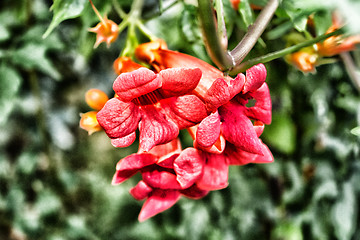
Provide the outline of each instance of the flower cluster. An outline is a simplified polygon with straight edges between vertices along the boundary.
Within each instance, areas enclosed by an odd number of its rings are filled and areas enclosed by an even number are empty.
[[[273,161],[273,157],[269,149],[260,139],[265,124],[271,124],[271,101],[268,87],[265,82],[266,72],[264,65],[260,64],[248,69],[245,75],[241,73],[234,78],[227,76],[211,65],[194,57],[168,49],[163,41],[159,40],[139,45],[135,51],[136,59],[152,66],[153,71],[127,58],[121,57],[115,61],[114,68],[119,75],[113,83],[115,97],[108,100],[97,114],[97,120],[115,147],[125,147],[131,145],[135,140],[138,131],[139,151],[122,159],[118,162],[112,184],[119,184],[140,172],[142,178],[135,187],[130,190],[131,195],[138,200],[146,199],[139,216],[139,220],[143,221],[169,208],[177,202],[181,196],[198,199],[207,195],[209,191],[222,189],[228,186],[228,170],[230,165],[242,165],[250,163],[268,163]],[[186,128],[193,139],[193,146],[182,150],[179,138],[179,132]]]

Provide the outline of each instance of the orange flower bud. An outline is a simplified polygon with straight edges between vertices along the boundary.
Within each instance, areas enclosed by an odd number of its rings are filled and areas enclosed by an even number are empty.
[[[161,49],[167,49],[166,41],[159,39],[151,42],[141,44],[136,48],[135,53],[136,58],[140,60],[148,63],[151,64],[156,60],[156,56],[154,52]],[[158,71],[161,69],[157,69]]]
[[[345,38],[341,36],[334,36],[327,39],[323,42],[317,44],[319,54],[323,56],[329,57],[332,56],[345,52],[351,51],[356,49],[356,44],[360,44],[360,35],[354,35],[356,36],[352,36]]]
[[[240,0],[230,0],[231,3],[233,8],[236,10],[238,10],[239,4],[240,4]]]
[[[315,72],[315,66],[318,59],[318,55],[315,53],[304,51],[299,51],[290,55],[289,60],[292,64],[293,64],[300,70],[304,72]]]
[[[360,35],[356,35],[354,36],[347,37],[339,36],[333,36],[328,38],[322,42],[317,44],[318,51],[321,56],[330,57],[341,53],[344,52],[355,50],[356,46],[356,44],[360,44]],[[340,20],[334,13],[332,21],[332,26],[327,30],[326,34],[333,32],[339,28],[340,28],[342,24]]]
[[[114,61],[113,66],[115,73],[119,75],[122,73],[126,72],[130,72],[140,68],[143,66],[133,61],[132,60],[132,59],[128,57],[123,56],[118,58]]]
[[[117,24],[111,20],[107,19],[106,15],[102,21],[101,21],[94,27],[89,29],[90,32],[93,32],[97,34],[96,43],[95,41],[94,48],[98,47],[99,43],[105,42],[107,43],[107,47],[109,47],[111,43],[115,41],[117,38],[119,33]]]
[[[102,129],[102,128],[99,124],[96,118],[97,111],[91,111],[83,114],[81,114],[80,127],[85,130],[89,132],[87,133],[90,135],[95,132],[103,130]]]
[[[102,91],[98,89],[91,89],[87,91],[85,95],[85,100],[88,105],[92,108],[98,111],[102,109],[105,104],[109,99],[107,95]]]

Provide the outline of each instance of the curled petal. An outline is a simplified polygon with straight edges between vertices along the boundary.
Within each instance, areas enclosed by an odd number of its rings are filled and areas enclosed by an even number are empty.
[[[113,184],[117,184],[121,183],[129,178],[143,168],[144,168],[155,163],[156,163],[157,159],[152,155],[147,153],[142,153],[144,154],[132,154],[122,159],[117,163],[116,170],[117,170],[113,178],[112,183]]]
[[[168,209],[171,207],[180,199],[181,195],[179,191],[173,190],[168,190],[154,189],[152,193],[148,198],[144,204],[139,215],[138,219],[140,222],[144,221],[149,218],[154,216],[159,213]]]
[[[261,121],[266,124],[270,124],[271,122],[272,114],[271,109],[272,111],[272,107],[270,93],[268,87],[266,83],[264,83],[261,87],[254,92],[250,94],[256,101],[254,106],[245,109],[245,113],[248,117]]]
[[[176,124],[171,121],[167,120],[163,114],[158,111],[155,107],[150,105],[151,106],[142,106],[142,116],[141,120],[139,124],[140,136],[140,148],[146,151],[150,151],[154,146],[167,143],[171,141],[177,137],[179,132],[179,129]]]
[[[155,156],[149,153],[143,153],[139,154],[135,153],[128,156],[122,159],[118,162],[116,166],[116,170],[120,171],[131,170],[139,170],[145,167],[156,163],[157,159]]]
[[[256,164],[263,163],[270,163],[274,161],[273,155],[269,149],[266,145],[262,143],[263,151],[262,149],[263,155],[255,154],[244,151],[230,144],[228,144],[224,152],[226,156],[227,163],[230,165],[245,165],[251,163],[258,163]]]
[[[225,160],[225,157],[221,154],[213,154],[203,153],[204,157],[206,157],[206,164],[205,164],[202,177],[197,181],[197,185],[200,189],[209,190],[217,190],[225,188],[228,186],[228,166]]]
[[[128,135],[136,130],[141,116],[138,108],[135,104],[131,103],[125,103],[117,98],[111,98],[105,105],[97,114],[97,119],[99,123],[104,129],[107,134],[110,138],[119,138],[124,137]]]
[[[162,87],[161,89],[164,97],[168,97],[179,96],[186,94],[192,91],[198,84],[200,80],[202,74],[200,68],[169,68],[159,72],[159,76],[161,77],[162,83]]]
[[[195,184],[190,187],[186,189],[180,191],[183,195],[189,198],[195,199],[199,199],[207,195],[209,192],[208,190],[204,190],[199,188],[196,184]]]
[[[204,160],[197,150],[193,148],[188,148],[184,150],[183,150],[179,157],[175,159],[174,164],[174,170],[177,176],[177,180],[183,188],[187,188],[194,184],[201,176],[203,172],[204,162]]]
[[[243,113],[243,106],[233,103],[222,106],[219,110],[222,120],[222,133],[226,140],[231,143],[245,151],[246,151],[258,154],[262,154],[262,147],[261,142],[257,135],[252,123],[248,117]]]
[[[237,94],[241,91],[244,85],[245,81],[245,76],[242,74],[238,74],[236,78],[235,79],[227,80],[220,78],[216,79],[206,93],[204,98],[206,103],[206,106],[209,112],[213,111],[222,105],[223,105],[229,101]]]
[[[170,154],[172,155],[168,155],[161,158],[159,160],[157,163],[157,165],[165,168],[172,169],[174,168],[173,164],[175,160],[179,155],[180,154]]]
[[[246,71],[246,81],[244,86],[243,93],[245,93],[253,91],[257,89],[261,86],[262,86],[266,79],[266,76],[267,74],[265,66],[263,64],[259,64],[257,65],[256,65],[247,70]]]
[[[133,132],[128,135],[124,137],[115,138],[111,139],[111,144],[115,147],[127,147],[131,145],[136,139],[136,134],[137,133]]]
[[[216,111],[215,113],[211,114],[202,121],[199,125],[197,129],[196,136],[196,142],[199,146],[204,147],[206,148],[211,146],[216,142],[220,135],[220,118],[218,112]]]
[[[112,185],[116,185],[121,183],[128,179],[132,176],[136,174],[137,172],[137,170],[125,170],[123,171],[116,171],[116,172],[113,177],[112,181]]]
[[[131,189],[130,190],[130,194],[137,200],[142,200],[148,197],[150,193],[151,193],[153,189],[149,186],[143,181],[139,181],[137,185]]]
[[[136,98],[151,92],[161,87],[162,83],[160,78],[152,71],[144,67],[138,69],[131,72],[123,73],[118,76],[113,85],[113,89],[121,100],[125,102],[128,102]]]
[[[182,189],[181,185],[180,185],[176,179],[176,175],[170,172],[166,171],[162,169],[156,169],[149,171],[145,171],[142,173],[143,181],[147,183],[150,186],[154,188],[165,189]]]
[[[168,143],[156,146],[150,150],[150,153],[160,158],[164,156],[171,155],[175,153],[180,153],[181,151],[181,143],[179,138],[177,138]]]
[[[179,129],[184,129],[195,125],[203,120],[207,116],[207,112],[204,104],[197,96],[193,95],[185,95],[180,97],[165,99],[161,101],[161,105],[164,111],[169,118],[177,125]]]
[[[217,78],[206,93],[205,96],[206,108],[207,108],[209,112],[228,102],[231,98],[228,86],[225,80],[221,78]]]
[[[209,147],[203,147],[196,143],[198,142],[194,141],[194,146],[196,149],[200,149],[205,152],[217,154],[219,154],[223,152],[225,148],[226,142],[225,137],[224,139],[223,135],[219,135],[219,136],[215,143]]]

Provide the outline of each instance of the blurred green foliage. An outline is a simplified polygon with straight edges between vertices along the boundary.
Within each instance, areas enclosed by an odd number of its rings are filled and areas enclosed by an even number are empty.
[[[86,31],[98,21],[87,1],[67,1],[25,0],[17,1],[3,0],[0,4],[0,225],[0,239],[35,239],[39,240],[98,239],[259,239],[286,240],[317,239],[360,239],[359,203],[360,195],[360,98],[342,62],[320,66],[315,74],[304,74],[280,59],[267,63],[268,81],[273,102],[273,123],[266,127],[262,138],[274,154],[275,162],[267,165],[251,165],[230,168],[229,188],[212,193],[200,200],[181,199],[174,207],[141,224],[136,220],[142,204],[133,199],[127,192],[135,183],[135,178],[117,187],[110,184],[117,160],[137,150],[135,145],[122,149],[114,149],[104,132],[90,136],[78,127],[79,113],[89,111],[84,100],[84,93],[91,88],[99,88],[112,95],[112,83],[115,78],[111,65],[124,46],[125,32],[121,34],[118,41],[109,48],[103,45],[93,50],[95,35]],[[166,9],[174,1],[162,1],[162,12],[158,0],[146,1],[143,12],[146,26],[157,36],[166,40],[170,48],[191,54],[209,62],[199,31],[195,6],[181,1]],[[332,9],[358,11],[360,7],[356,1],[303,1],[283,0],[273,20],[262,37],[265,44],[257,44],[249,56],[259,56],[285,47],[287,34],[295,31],[304,32],[307,17],[314,12],[317,34],[323,33],[328,27]],[[249,3],[263,5],[265,1],[248,1],[243,2],[237,14],[226,4],[229,44],[234,47],[256,15],[249,7]],[[95,5],[117,23],[122,22],[112,9],[110,1],[94,1]],[[350,31],[358,31],[358,14],[347,14]],[[132,1],[119,1],[122,7],[128,12]]]

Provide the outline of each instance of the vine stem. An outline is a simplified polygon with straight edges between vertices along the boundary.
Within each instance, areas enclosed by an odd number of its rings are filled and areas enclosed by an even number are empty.
[[[201,26],[203,33],[204,40],[207,52],[214,63],[219,68],[224,71],[232,67],[233,65],[233,60],[232,58],[226,49],[224,49],[220,39],[218,35],[214,13],[212,6],[211,1],[207,0],[198,0],[198,15],[200,20]]]
[[[247,55],[251,50],[258,40],[263,32],[270,21],[277,8],[279,4],[278,0],[269,0],[267,4],[263,9],[253,24],[249,27],[248,31],[240,42],[230,53],[230,54],[234,60],[235,66],[241,63],[242,61]]]
[[[267,54],[263,56],[251,59],[240,64],[236,66],[232,69],[229,71],[230,75],[234,75],[238,73],[242,72],[251,67],[257,64],[261,63],[265,63],[284,56],[291,53],[295,52],[305,47],[307,47],[319,42],[320,42],[332,36],[341,34],[344,32],[342,28],[330,33],[322,35],[317,37],[292,46],[284,49]]]
[[[345,52],[343,53],[341,53],[340,56],[344,63],[345,67],[349,74],[349,76],[353,84],[359,93],[360,91],[360,73],[357,69],[355,64],[350,54],[351,53]]]

